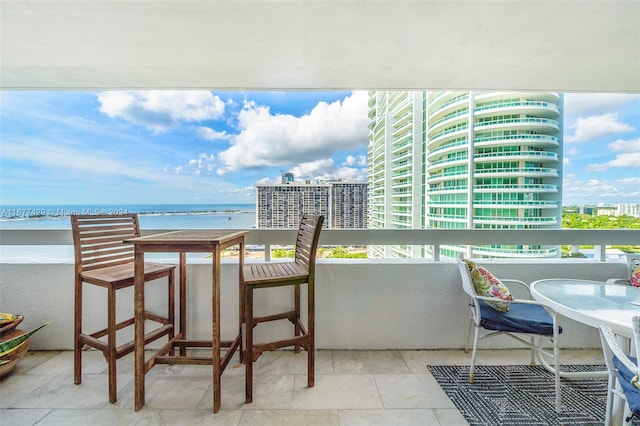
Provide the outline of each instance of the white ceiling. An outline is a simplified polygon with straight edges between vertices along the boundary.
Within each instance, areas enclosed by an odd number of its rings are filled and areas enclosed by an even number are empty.
[[[640,92],[640,1],[590,0],[571,1],[487,0],[389,0],[348,0],[334,1],[312,0],[157,0],[1,0],[1,89],[107,89],[140,88],[278,89],[427,89]]]

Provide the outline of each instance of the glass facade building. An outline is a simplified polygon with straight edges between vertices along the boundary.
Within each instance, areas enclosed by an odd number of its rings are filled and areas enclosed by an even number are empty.
[[[561,228],[562,136],[562,95],[555,93],[374,91],[369,93],[369,164],[370,228],[495,229],[538,229]],[[560,252],[558,247],[492,245],[488,246],[442,246],[440,256],[454,257],[460,252],[477,257],[557,257]],[[430,246],[376,246],[370,248],[369,255],[375,257],[431,257]]]

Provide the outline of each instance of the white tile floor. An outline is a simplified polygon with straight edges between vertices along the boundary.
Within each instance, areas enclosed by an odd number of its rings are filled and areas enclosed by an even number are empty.
[[[315,388],[306,388],[306,356],[288,351],[267,352],[258,361],[255,368],[253,404],[244,404],[244,367],[233,360],[222,377],[222,409],[215,415],[212,410],[211,368],[206,366],[156,366],[148,374],[146,380],[146,404],[139,412],[133,411],[133,359],[131,355],[118,362],[118,403],[108,404],[106,365],[101,353],[93,351],[85,352],[83,358],[83,383],[77,386],[73,384],[73,354],[69,351],[30,351],[13,371],[0,382],[0,425],[198,425],[202,424],[225,425],[461,425],[467,424],[427,370],[427,365],[468,364],[470,355],[460,350],[433,351],[427,350],[352,351],[342,350],[321,350],[317,352]],[[524,350],[484,350],[479,353],[479,364],[527,364],[530,354]],[[562,350],[563,363],[603,363],[601,350]]]

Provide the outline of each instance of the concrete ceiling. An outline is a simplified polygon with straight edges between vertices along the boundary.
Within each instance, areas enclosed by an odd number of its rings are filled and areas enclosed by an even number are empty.
[[[535,90],[640,93],[640,1],[588,0],[573,1],[485,0],[395,0],[391,1],[357,0],[265,0],[255,1],[233,0],[1,0],[1,11],[1,89],[98,89],[167,88],[246,89],[250,90],[385,89]]]

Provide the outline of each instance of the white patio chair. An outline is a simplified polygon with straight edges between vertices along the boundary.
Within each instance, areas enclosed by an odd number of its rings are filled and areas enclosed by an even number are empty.
[[[515,298],[509,302],[509,309],[505,312],[500,312],[490,307],[487,301],[496,302],[497,298],[478,295],[474,286],[469,268],[461,254],[457,260],[464,290],[471,297],[470,310],[470,328],[465,352],[468,350],[472,326],[474,329],[473,348],[468,380],[471,384],[474,379],[478,342],[486,338],[503,335],[509,336],[531,349],[531,366],[535,365],[537,358],[546,368],[549,364],[542,358],[547,357],[553,361],[556,400],[555,407],[557,412],[561,412],[561,400],[559,354],[558,338],[563,329],[558,325],[555,311],[542,303],[531,299],[528,285],[521,281],[509,279],[499,279],[505,284],[512,286],[516,285],[525,289],[529,299]],[[552,352],[544,348],[543,342],[549,342],[552,346]],[[481,329],[488,331],[482,335]]]
[[[625,255],[627,263],[627,269],[628,273],[627,278],[611,278],[607,280],[607,284],[618,284],[627,285],[640,286],[640,253],[626,253]]]
[[[628,422],[634,417],[640,418],[640,389],[635,386],[632,382],[637,381],[640,376],[640,368],[638,364],[638,359],[627,356],[619,345],[617,337],[613,332],[609,326],[600,325],[600,333],[608,375],[607,402],[606,408],[605,425],[610,426],[613,420],[613,412],[614,398],[617,397],[626,402],[632,414],[624,420]],[[633,324],[635,348],[636,354],[640,353],[640,315],[633,317]]]

